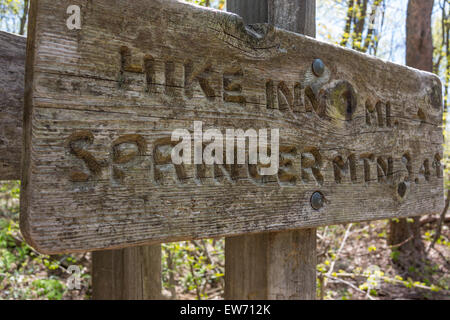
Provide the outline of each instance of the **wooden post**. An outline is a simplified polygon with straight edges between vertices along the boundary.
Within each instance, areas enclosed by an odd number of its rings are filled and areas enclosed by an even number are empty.
[[[314,37],[316,33],[315,12],[316,11],[315,0],[227,0],[227,10],[241,16],[244,20],[246,24],[263,23],[270,23],[280,28]]]
[[[316,229],[303,230],[263,234],[226,238],[225,255],[225,298],[230,300],[247,299],[251,300],[282,299],[314,300],[316,296]],[[315,37],[315,0],[228,0],[227,9],[242,16],[246,24],[268,22],[285,29],[310,36]]]
[[[161,287],[161,245],[153,245],[147,246],[127,248],[118,250],[112,250],[93,252],[92,261],[92,274],[93,300],[157,300],[162,298]]]

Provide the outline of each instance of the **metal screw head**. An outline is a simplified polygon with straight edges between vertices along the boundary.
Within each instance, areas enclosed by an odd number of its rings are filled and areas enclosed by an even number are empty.
[[[312,196],[310,201],[311,203],[312,208],[316,210],[320,210],[324,205],[324,197],[322,193],[320,192],[315,192]]]
[[[325,66],[322,60],[320,59],[315,59],[312,66],[313,72],[317,77],[319,77],[323,75],[325,70]]]
[[[407,188],[408,188],[407,184],[405,182],[401,182],[398,186],[397,190],[398,194],[401,198],[404,198],[407,192]]]

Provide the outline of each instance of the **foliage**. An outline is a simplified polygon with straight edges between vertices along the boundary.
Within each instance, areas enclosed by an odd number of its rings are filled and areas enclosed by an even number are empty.
[[[0,0],[0,30],[4,30],[9,32],[16,33],[23,35],[25,34],[26,26],[26,21],[29,5],[29,0]]]
[[[450,0],[438,0],[437,5],[439,9],[434,21],[433,29],[434,55],[434,73],[440,75],[443,81],[444,89],[444,100],[445,110],[447,110],[448,102],[449,85],[450,75]]]
[[[426,273],[420,276],[426,280],[418,282],[397,273],[390,260],[395,253],[395,248],[388,246],[387,241],[386,227],[390,221],[378,221],[378,222],[355,224],[350,228],[342,226],[334,226],[318,229],[318,247],[319,259],[317,267],[318,277],[318,296],[324,299],[388,299],[397,298],[420,299],[436,299],[449,296],[450,278],[448,274],[448,256],[441,255],[437,252],[429,257]],[[449,253],[448,247],[449,229],[445,227],[444,235],[438,249]],[[422,236],[423,240],[428,244],[432,239],[434,231],[426,227]]]
[[[181,295],[193,295],[195,292],[195,298],[199,300],[215,298],[221,295],[224,289],[224,239],[220,240],[208,240],[163,244],[163,257],[162,261],[163,267],[163,287],[170,293],[170,297],[174,299]]]
[[[346,22],[340,45],[343,46],[351,45],[353,49],[364,52],[369,52],[376,56],[379,42],[379,30],[381,30],[384,24],[384,15],[386,8],[386,0],[360,0],[362,1],[347,0],[347,13]]]
[[[187,2],[195,3],[195,4],[203,6],[210,7],[222,10],[225,9],[225,0],[184,0]]]
[[[18,0],[2,0],[0,3],[0,18],[4,18],[8,16],[10,14],[14,15],[18,15],[22,4],[22,1]]]
[[[61,300],[64,292],[64,287],[65,287],[59,280],[55,279],[40,279],[32,281],[32,285],[31,288],[35,290],[36,290],[37,296],[39,297],[44,296],[48,298],[50,300]]]
[[[59,300],[65,298],[71,298],[73,294],[84,297],[89,288],[89,277],[87,274],[88,266],[81,265],[81,269],[83,273],[81,281],[84,289],[77,293],[68,290],[65,284],[68,276],[66,269],[68,265],[77,264],[80,262],[76,256],[48,256],[40,254],[26,244],[20,233],[18,222],[19,206],[20,183],[16,181],[0,183],[0,299],[40,299]]]
[[[450,1],[446,0],[437,0],[436,2],[437,10],[434,18],[433,31],[434,59],[433,67],[436,74],[440,76],[443,84],[444,106],[444,116],[443,123],[447,124],[450,72]],[[450,152],[449,145],[447,142],[444,146],[444,159],[445,177],[450,177]],[[445,141],[448,141],[448,130],[447,125],[444,128],[444,135]],[[450,189],[450,180],[446,178],[446,190]]]

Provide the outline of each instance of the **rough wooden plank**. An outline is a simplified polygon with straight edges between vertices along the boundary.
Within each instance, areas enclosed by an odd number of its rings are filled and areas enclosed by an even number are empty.
[[[25,58],[26,38],[24,37],[0,31],[0,180],[19,180],[21,173],[21,165],[22,143],[23,136],[22,131],[25,75]]]
[[[268,233],[227,238],[225,249],[225,288],[225,299],[230,300],[314,300],[316,295],[316,228],[308,230]]]
[[[108,250],[93,253],[92,270],[93,300],[158,300],[162,299],[161,288],[161,245],[154,245],[148,246],[128,248],[116,250]]]
[[[442,131],[441,84],[436,76],[394,64],[268,26],[246,27],[236,15],[201,8],[175,1],[61,1],[37,0],[32,4],[27,69],[28,90],[25,113],[26,147],[21,203],[22,208],[21,225],[23,234],[34,247],[49,253],[115,248],[149,243],[286,230],[439,212],[443,208],[442,151]],[[203,128],[281,129],[280,174],[263,179],[255,174],[255,166],[235,166],[231,171],[221,166],[176,166],[170,163],[171,135],[176,128],[192,129],[194,120],[203,121]],[[80,4],[83,22],[81,30],[68,30],[66,26],[68,4]],[[325,196],[324,208],[315,211],[310,204],[311,195],[318,190]],[[325,62],[325,73],[319,77],[312,75],[311,64],[318,57]]]
[[[225,297],[229,300],[239,300],[246,299],[259,300],[282,299],[314,300],[316,296],[316,270],[317,262],[316,239],[316,229],[307,229],[303,230],[285,231],[276,233],[239,236],[225,239]],[[292,9],[291,3],[283,0],[271,0],[272,5],[279,9],[285,15],[277,15],[276,19],[271,21],[274,25],[293,31],[315,37],[315,9],[315,0],[305,0],[300,3],[292,1],[298,5]],[[232,12],[244,17],[248,14],[254,14],[252,9],[245,8],[235,8]],[[261,16],[258,21],[263,22],[268,21],[268,17]],[[241,4],[249,3],[253,0],[240,0]]]

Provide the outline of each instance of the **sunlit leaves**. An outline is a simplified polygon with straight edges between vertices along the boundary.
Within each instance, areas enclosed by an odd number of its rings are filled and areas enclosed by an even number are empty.
[[[21,25],[21,19],[23,15],[25,4],[25,0],[0,0],[0,30],[3,30],[14,33],[19,33]]]
[[[218,9],[223,10],[225,9],[225,0],[185,0],[186,2],[195,3],[195,4]]]

